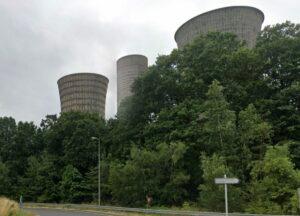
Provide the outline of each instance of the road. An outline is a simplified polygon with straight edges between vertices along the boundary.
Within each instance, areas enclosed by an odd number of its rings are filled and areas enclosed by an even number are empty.
[[[39,209],[33,208],[35,209],[26,209],[26,211],[28,211],[37,215],[38,216],[106,216],[108,215],[104,213],[82,212],[74,210],[68,210],[50,209]]]

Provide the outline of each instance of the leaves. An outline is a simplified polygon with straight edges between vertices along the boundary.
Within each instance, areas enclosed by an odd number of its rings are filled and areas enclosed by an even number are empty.
[[[236,36],[229,33],[214,32],[197,37],[194,42],[179,50],[175,49],[168,55],[160,55],[152,66],[136,80],[132,87],[133,95],[123,101],[115,118],[105,121],[95,114],[73,112],[46,116],[39,127],[30,122],[17,122],[12,118],[6,117],[0,118],[0,183],[8,185],[0,188],[0,194],[10,195],[15,199],[22,193],[26,201],[49,202],[95,202],[98,186],[98,142],[93,141],[90,137],[99,137],[101,149],[101,200],[108,203],[135,206],[145,206],[145,197],[153,197],[153,205],[181,205],[188,202],[198,202],[199,207],[212,211],[223,211],[223,187],[214,184],[214,177],[221,177],[226,173],[228,177],[238,177],[241,181],[239,185],[229,186],[230,196],[230,210],[263,213],[295,213],[297,205],[295,191],[299,184],[300,150],[300,103],[300,72],[299,61],[300,57],[299,24],[287,23],[268,26],[260,33],[256,48],[250,49],[243,43],[238,41]]]
[[[153,152],[145,149],[141,150],[135,147],[132,148],[131,155],[131,159],[123,165],[119,164],[112,165],[110,172],[111,174],[109,179],[113,196],[117,199],[117,201],[123,204],[136,206],[145,204],[145,196],[150,195],[153,197],[154,203],[162,203],[175,204],[183,201],[183,197],[187,196],[187,193],[184,187],[190,177],[181,169],[180,160],[182,160],[184,154],[187,148],[183,143],[173,143],[169,145],[162,143]]]
[[[251,172],[252,182],[249,188],[252,199],[248,206],[247,211],[254,213],[269,213],[286,214],[290,213],[294,211],[289,204],[295,194],[296,190],[300,183],[300,171],[294,169],[294,165],[291,161],[287,145],[282,145],[284,146],[269,147],[264,158],[262,162],[257,162]]]
[[[225,174],[229,177],[238,177],[232,173],[230,169],[226,164],[225,158],[216,154],[214,154],[210,157],[202,154],[201,161],[201,167],[203,170],[203,182],[198,188],[200,192],[199,201],[200,206],[207,209],[211,211],[224,211],[224,189],[223,185],[219,185],[215,184],[214,179],[217,178],[223,178]],[[239,211],[242,207],[243,203],[243,199],[241,191],[238,187],[232,186],[232,187],[228,185],[230,193],[229,202],[231,207],[231,211]]]

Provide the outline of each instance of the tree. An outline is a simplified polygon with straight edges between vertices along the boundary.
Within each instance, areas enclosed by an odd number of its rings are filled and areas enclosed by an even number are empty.
[[[236,117],[234,111],[229,110],[229,105],[222,93],[223,88],[218,81],[214,81],[209,87],[207,94],[207,99],[204,103],[203,111],[202,115],[204,119],[203,128],[203,142],[206,143],[206,151],[209,155],[215,152],[218,152],[226,158],[226,162],[232,165],[236,162],[235,153],[236,148],[237,144],[236,139]]]
[[[12,182],[10,189],[11,196],[14,198],[18,198],[20,194],[19,194],[21,183],[21,177],[24,175],[27,164],[27,158],[32,155],[36,153],[39,144],[36,139],[37,135],[37,129],[35,125],[31,122],[18,122],[18,125],[13,118],[7,118],[5,117],[0,119],[0,159],[2,160],[9,172],[8,174],[11,182]]]
[[[257,111],[253,104],[249,104],[248,107],[240,112],[238,118],[238,133],[239,141],[240,145],[238,150],[240,157],[240,163],[238,167],[235,167],[236,171],[241,175],[242,181],[245,185],[249,181],[250,177],[250,171],[255,161],[262,160],[265,154],[267,147],[271,144],[272,130],[271,126],[268,122],[263,121],[260,115]]]
[[[131,159],[124,164],[116,163],[111,166],[109,180],[113,197],[122,204],[136,206],[136,205],[143,206],[145,203],[145,198],[147,195],[153,197],[154,203],[177,204],[182,203],[187,194],[185,186],[189,179],[189,177],[182,168],[182,160],[183,156],[186,151],[186,146],[182,143],[170,143],[172,144],[161,143],[154,152],[144,149],[140,150],[133,146],[131,153]]]
[[[186,189],[188,192],[190,201],[196,201],[198,197],[198,192],[197,187],[201,181],[202,173],[194,163],[199,159],[201,152],[206,150],[206,144],[201,142],[201,136],[200,134],[202,126],[201,122],[199,122],[199,115],[201,111],[203,100],[185,100],[172,108],[164,108],[159,112],[155,121],[145,127],[143,134],[145,138],[144,146],[151,149],[155,149],[162,142],[170,143],[173,142],[184,142],[187,148],[187,152],[183,156],[182,165],[184,169],[190,177]]]
[[[34,201],[39,202],[58,202],[61,200],[59,188],[59,183],[61,179],[61,170],[59,170],[59,167],[56,162],[56,158],[48,154],[43,153],[40,157],[32,157],[28,158],[28,166],[25,173],[24,177],[22,179],[22,192],[26,200]]]
[[[5,164],[0,161],[0,174],[1,172],[0,179],[0,196],[9,196],[13,195],[9,193],[12,191],[10,191],[11,185],[11,181],[9,177],[9,171]]]
[[[2,117],[4,118],[0,118],[0,156],[2,161],[6,161],[10,157],[9,154],[9,150],[11,144],[12,146],[14,135],[15,135],[17,130],[17,126],[15,121],[13,118],[9,117]]]
[[[62,199],[63,202],[72,203],[79,203],[83,201],[86,188],[85,187],[83,183],[83,178],[81,174],[76,168],[71,165],[69,165],[65,167],[60,184],[61,195]]]
[[[291,23],[290,21],[287,21],[283,23],[274,24],[276,25],[270,26],[271,25],[266,26],[260,34],[258,38],[257,45],[258,47],[263,46],[270,43],[275,42],[282,39],[292,39],[300,37],[300,24]]]
[[[292,161],[295,165],[295,168],[300,170],[300,142],[298,141],[291,141],[287,143],[289,147],[289,149],[291,156]]]
[[[295,187],[292,170],[286,164],[295,163],[296,169],[300,168],[300,112],[299,62],[300,54],[300,25],[288,22],[272,26],[268,26],[259,34],[256,48],[250,49],[234,35],[230,33],[213,32],[199,37],[182,49],[175,49],[168,55],[159,56],[154,64],[134,82],[132,89],[133,95],[124,100],[119,109],[116,117],[106,121],[95,114],[76,112],[63,113],[59,116],[48,114],[38,127],[30,122],[17,122],[11,117],[0,117],[0,169],[3,174],[0,178],[0,183],[9,181],[2,193],[8,193],[15,199],[22,193],[25,199],[40,202],[92,202],[97,189],[97,143],[90,138],[99,136],[101,144],[101,186],[103,200],[124,205],[141,206],[145,205],[145,196],[152,197],[155,205],[180,205],[184,202],[195,202],[199,197],[201,206],[213,210],[222,210],[223,189],[213,184],[213,176],[222,176],[225,171],[228,176],[235,176],[242,180],[238,186],[230,186],[235,210],[243,211],[244,205],[237,205],[236,196],[242,197],[242,202],[248,202],[248,209],[259,212],[292,212],[295,199],[291,192]],[[273,154],[273,159],[266,159],[270,146],[288,146],[289,154],[287,163],[281,153]],[[285,185],[280,172],[288,175],[290,182]],[[201,167],[199,168],[199,157],[201,157]],[[265,186],[271,191],[263,191]],[[260,191],[256,197],[254,190]],[[255,198],[262,201],[253,202]],[[281,163],[277,165],[277,157]]]
[[[96,167],[91,168],[89,172],[87,172],[83,183],[86,187],[85,200],[91,201],[98,202],[98,166],[94,166]],[[108,160],[101,160],[100,167],[101,165],[100,169],[101,197],[101,202],[110,201],[112,197],[111,198],[111,193],[110,186],[108,180],[109,176],[110,164]]]
[[[198,189],[200,190],[199,202],[200,206],[211,211],[224,211],[224,186],[215,184],[214,179],[217,178],[222,178],[225,174],[229,177],[236,177],[231,171],[231,169],[226,165],[226,161],[224,157],[214,154],[211,156],[202,155],[201,160],[201,167],[203,170],[203,183],[199,185]],[[232,187],[228,185],[229,189],[229,194],[230,194],[228,202],[230,203],[231,211],[241,211],[243,203],[243,198],[241,190],[237,186],[232,186]]]
[[[297,99],[299,99],[299,89],[300,71],[299,67],[300,49],[300,25],[289,22],[265,27],[258,39],[256,50],[261,60],[261,71],[263,75],[264,86],[261,92],[256,95],[263,95],[256,100],[255,104],[259,111],[268,117],[273,126],[275,136],[274,137],[274,142],[276,143],[282,140],[287,140],[293,137],[293,140],[299,133],[299,101],[297,104]]]
[[[289,152],[288,151],[288,145],[281,146],[269,147],[262,162],[258,161],[251,171],[251,184],[249,188],[250,195],[249,198],[250,202],[246,210],[252,213],[286,214],[296,213],[294,212],[297,210],[293,209],[292,203],[295,201],[297,186],[298,187],[300,183],[300,174],[299,170],[294,170],[294,165],[291,161]]]
[[[32,156],[28,158],[28,165],[24,176],[22,179],[22,195],[23,193],[24,200],[37,202],[38,197],[42,195],[44,191],[45,182],[41,182],[42,178],[40,170],[42,169],[40,160],[33,156]]]
[[[97,114],[93,114],[76,112],[70,112],[68,113],[63,113],[57,121],[45,132],[46,148],[48,153],[56,156],[59,163],[62,167],[61,168],[62,170],[65,165],[71,165],[78,169],[82,173],[86,172],[97,164],[97,150],[98,142],[92,141],[91,137],[99,137],[99,135],[102,140],[102,136],[105,132],[105,123]],[[104,153],[107,147],[104,142],[101,144]]]
[[[300,75],[298,81],[293,81],[290,86],[281,90],[274,98],[275,101],[274,104],[276,106],[276,110],[277,118],[273,120],[276,126],[277,134],[282,139],[287,139],[296,141],[300,141]]]
[[[144,138],[142,132],[147,125],[157,120],[159,114],[163,109],[170,110],[185,101],[204,100],[209,86],[214,79],[218,79],[224,86],[226,90],[226,97],[230,100],[234,98],[235,102],[240,103],[242,96],[237,92],[242,92],[243,98],[247,99],[247,91],[245,85],[254,80],[258,80],[257,74],[259,74],[255,68],[257,57],[253,52],[246,48],[244,44],[240,43],[234,35],[229,33],[211,33],[205,36],[201,36],[183,50],[175,50],[169,55],[159,56],[155,64],[148,69],[143,75],[136,80],[133,86],[133,96],[131,97],[121,105],[118,117],[120,124],[125,125],[123,130],[128,131],[128,139],[137,145],[144,145]],[[233,68],[227,65],[234,61],[235,73],[231,73]],[[120,144],[125,142],[127,144],[129,140],[122,140]],[[234,107],[241,107],[242,105],[234,105]],[[246,74],[237,74],[242,72]],[[243,104],[249,104],[243,101]]]
[[[238,129],[239,131],[240,141],[244,148],[248,148],[252,154],[251,159],[253,161],[258,160],[262,160],[267,147],[271,142],[272,131],[271,127],[268,123],[263,121],[257,111],[253,104],[250,104],[247,108],[239,113]]]

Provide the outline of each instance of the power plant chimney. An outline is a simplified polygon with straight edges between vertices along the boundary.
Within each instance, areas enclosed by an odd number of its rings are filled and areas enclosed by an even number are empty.
[[[229,32],[233,33],[237,35],[238,39],[246,41],[248,47],[250,48],[254,47],[256,42],[256,38],[261,29],[262,24],[264,20],[264,16],[263,12],[256,8],[247,6],[231,6],[217,9],[201,14],[189,20],[179,27],[175,34],[175,40],[179,49],[183,48],[184,46],[192,41],[198,36],[202,34],[206,34],[209,32]]]
[[[61,107],[61,112],[76,111],[95,113],[97,113],[105,119],[105,106],[107,90],[109,80],[104,76],[99,74],[93,73],[74,73],[63,77],[58,80],[58,85],[60,97]]]
[[[122,57],[121,58],[117,60],[117,101],[118,107],[123,99],[131,95],[132,95],[132,93],[131,88],[134,81],[140,74],[147,70],[148,66],[148,58],[142,55],[138,55],[134,54],[136,55],[129,55]]]

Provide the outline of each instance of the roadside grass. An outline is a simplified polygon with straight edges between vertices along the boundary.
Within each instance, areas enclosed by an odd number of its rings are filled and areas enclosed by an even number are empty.
[[[33,216],[35,215],[24,211],[20,209],[18,204],[16,202],[3,197],[0,197],[0,215],[3,216]]]
[[[159,216],[159,214],[140,213],[124,211],[116,210],[104,209],[100,209],[90,208],[86,206],[85,207],[81,207],[79,206],[75,207],[71,204],[64,204],[54,205],[43,203],[37,203],[39,204],[31,203],[25,203],[25,208],[30,209],[55,209],[65,211],[77,211],[99,213],[104,213],[108,216],[146,216],[144,215],[151,216]],[[20,215],[23,216],[25,215]]]
[[[161,210],[169,210],[186,211],[205,211],[205,209],[202,209],[197,206],[197,203],[191,202],[184,202],[182,206],[154,206],[150,207],[150,209]]]
[[[122,209],[114,209],[114,207],[110,205],[107,207],[111,207],[113,208],[109,208],[105,209],[106,208],[98,209],[95,204],[94,206],[90,206],[87,204],[79,205],[81,204],[66,204],[34,203],[25,203],[25,208],[32,209],[36,208],[41,209],[55,209],[68,211],[72,211],[95,212],[104,213],[108,216],[154,216],[165,215],[166,213],[161,214],[159,213],[134,212],[128,211],[127,212],[126,208]],[[185,202],[182,206],[183,207],[177,207],[157,206],[153,206],[147,209],[152,210],[161,210],[182,211],[197,211],[201,210],[197,207],[196,203],[189,203]],[[115,206],[115,208],[123,208],[121,207]],[[146,209],[146,207],[143,208]],[[171,212],[170,215],[172,214]]]

